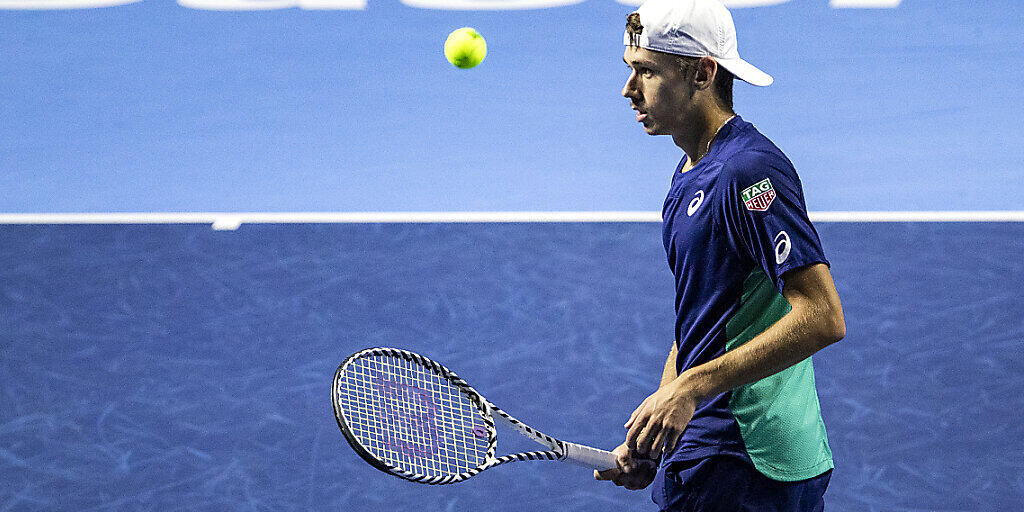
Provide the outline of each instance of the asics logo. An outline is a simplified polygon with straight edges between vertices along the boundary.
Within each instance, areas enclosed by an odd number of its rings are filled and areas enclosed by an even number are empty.
[[[787,259],[790,254],[791,248],[791,244],[789,236],[785,231],[780,231],[774,240],[775,244],[775,255],[776,263],[780,265]]]
[[[694,199],[692,199],[688,206],[687,211],[687,216],[692,216],[696,210],[700,207],[704,199],[704,190],[699,190],[695,195]]]

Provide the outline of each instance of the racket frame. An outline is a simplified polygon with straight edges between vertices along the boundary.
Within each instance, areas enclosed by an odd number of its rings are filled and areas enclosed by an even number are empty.
[[[351,355],[342,362],[335,373],[332,388],[332,403],[337,423],[346,440],[360,457],[376,469],[413,482],[436,485],[449,484],[463,481],[487,469],[514,461],[533,460],[549,460],[566,461],[594,469],[608,469],[616,466],[614,455],[606,451],[555,439],[521,422],[490,402],[454,372],[443,365],[419,354],[401,349],[385,347],[376,347],[362,350]],[[434,476],[415,473],[392,465],[374,455],[349,428],[338,392],[340,381],[347,366],[359,359],[372,356],[396,357],[419,364],[433,371],[457,388],[477,407],[487,430],[487,449],[483,464],[458,474]],[[495,458],[497,439],[494,417],[521,434],[549,449],[516,453]]]

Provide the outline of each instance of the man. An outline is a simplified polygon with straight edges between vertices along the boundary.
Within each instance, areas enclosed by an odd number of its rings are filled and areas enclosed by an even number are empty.
[[[621,94],[630,100],[638,121],[650,135],[669,135],[686,154],[675,170],[663,211],[663,239],[676,287],[676,339],[665,365],[660,388],[635,409],[627,422],[626,441],[615,450],[620,466],[594,475],[631,489],[642,489],[653,482],[652,499],[665,511],[820,511],[833,464],[815,389],[811,355],[846,335],[843,313],[817,233],[807,217],[801,184],[791,163],[778,148],[732,110],[732,77],[760,86],[770,85],[773,78],[739,58],[732,16],[717,0],[649,0],[627,18],[624,59],[632,72]]]

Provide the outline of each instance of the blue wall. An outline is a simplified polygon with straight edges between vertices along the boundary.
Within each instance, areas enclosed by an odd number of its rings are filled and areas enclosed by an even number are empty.
[[[647,137],[619,92],[627,74],[621,55],[621,32],[630,6],[598,0],[557,8],[517,10],[453,10],[412,8],[395,1],[372,1],[359,10],[214,11],[151,0],[107,8],[68,10],[3,10],[18,0],[0,3],[0,212],[174,211],[573,210],[658,210],[680,152],[667,137]],[[835,9],[824,0],[794,0],[777,5],[734,10],[742,55],[777,78],[767,90],[737,83],[737,111],[776,141],[798,166],[811,210],[1024,209],[1024,129],[1013,117],[1022,96],[1024,66],[1017,46],[1024,38],[1019,1],[1002,0],[980,3],[907,1],[892,9]],[[466,71],[449,66],[440,51],[447,32],[462,25],[476,26],[488,40],[490,54],[480,67]]]

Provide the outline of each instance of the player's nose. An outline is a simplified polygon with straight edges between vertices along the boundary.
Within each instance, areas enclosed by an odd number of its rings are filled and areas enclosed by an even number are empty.
[[[636,84],[635,78],[635,74],[631,74],[624,85],[621,93],[624,97],[635,100],[638,96],[638,90]]]

